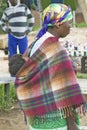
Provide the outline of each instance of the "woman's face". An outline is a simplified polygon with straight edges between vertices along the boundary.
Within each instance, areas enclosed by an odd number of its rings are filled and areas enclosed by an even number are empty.
[[[70,32],[71,25],[69,21],[67,22],[65,22],[60,25],[58,29],[58,33],[59,37],[63,37],[62,38],[67,36]]]

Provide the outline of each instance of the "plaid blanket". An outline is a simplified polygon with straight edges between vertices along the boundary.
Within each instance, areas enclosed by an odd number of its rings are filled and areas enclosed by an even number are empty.
[[[54,111],[59,110],[62,114],[63,112],[64,117],[68,116],[72,114],[71,112],[72,108],[76,108],[77,107],[85,102],[83,96],[82,96],[79,84],[77,82],[74,70],[73,69],[72,64],[68,56],[66,51],[61,45],[55,37],[48,37],[34,54],[30,57],[28,59],[23,66],[19,71],[16,76],[15,86],[18,98],[22,109],[27,116],[32,116],[41,115]],[[25,57],[29,56],[30,51],[30,47],[29,47],[25,55]]]

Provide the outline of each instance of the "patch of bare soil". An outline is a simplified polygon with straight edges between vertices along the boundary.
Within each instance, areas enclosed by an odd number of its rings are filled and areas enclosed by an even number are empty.
[[[17,104],[16,104],[13,109],[9,110],[6,112],[0,112],[0,130],[29,130],[28,124],[27,126],[24,120],[24,116],[21,110],[20,109],[19,105]],[[81,120],[80,118],[81,122],[82,127],[83,126],[87,126],[87,112],[85,116],[81,116]]]
[[[24,116],[21,110],[19,109],[21,108],[16,107],[15,108],[7,111],[8,112],[1,111],[0,114],[0,130],[29,130],[29,129],[24,120]]]

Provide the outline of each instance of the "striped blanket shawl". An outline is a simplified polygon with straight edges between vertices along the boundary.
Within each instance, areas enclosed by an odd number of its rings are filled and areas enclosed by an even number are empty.
[[[22,109],[27,116],[31,116],[42,115],[52,111],[56,111],[57,110],[61,111],[64,115],[69,116],[70,114],[70,110],[73,108],[75,108],[84,103],[84,99],[81,93],[81,91],[78,83],[77,82],[74,70],[73,69],[72,64],[69,58],[65,49],[63,48],[55,37],[50,37],[46,39],[36,52],[30,57],[28,59],[23,66],[19,71],[16,76],[15,86],[16,88],[17,96],[21,105]],[[29,56],[30,48],[30,46],[27,51],[25,57]]]

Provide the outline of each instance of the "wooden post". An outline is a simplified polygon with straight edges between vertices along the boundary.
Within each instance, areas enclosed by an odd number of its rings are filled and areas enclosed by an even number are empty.
[[[42,9],[41,0],[37,0],[38,7],[40,15],[40,25],[42,25],[41,17],[42,11]]]
[[[5,101],[9,101],[9,93],[10,83],[6,83],[5,85],[4,83],[4,91]]]
[[[76,21],[75,14],[75,10],[73,10],[73,27],[75,27]]]

